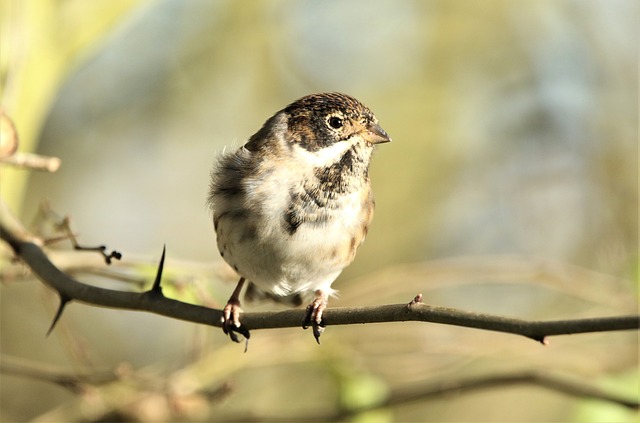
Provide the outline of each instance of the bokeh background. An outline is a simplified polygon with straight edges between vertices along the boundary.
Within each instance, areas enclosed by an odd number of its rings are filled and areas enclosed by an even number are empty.
[[[206,203],[210,167],[222,149],[239,147],[274,111],[310,92],[343,91],[361,100],[374,111],[394,142],[379,147],[370,170],[378,207],[370,234],[354,262],[334,284],[342,294],[330,304],[344,306],[409,302],[418,291],[432,304],[531,319],[591,317],[637,313],[638,227],[638,2],[631,0],[246,1],[161,1],[4,0],[1,9],[1,107],[14,119],[21,139],[20,151],[60,157],[63,166],[53,175],[2,166],[1,197],[24,222],[42,229],[40,206],[45,199],[58,215],[68,215],[83,244],[105,244],[124,253],[122,268],[129,276],[150,281],[163,244],[168,248],[167,294],[183,300],[220,308],[232,290],[236,279],[220,260]],[[638,334],[623,332],[556,337],[544,348],[524,338],[461,328],[417,323],[330,327],[317,347],[310,333],[298,329],[255,331],[247,354],[214,329],[145,314],[70,305],[52,336],[44,337],[57,303],[56,295],[36,281],[20,275],[3,248],[1,299],[1,350],[4,360],[88,373],[118,370],[119,379],[73,392],[48,382],[15,374],[1,373],[1,421],[214,421],[316,416],[378,401],[397,389],[470,377],[533,371],[573,378],[631,398],[638,397]],[[405,404],[353,416],[363,421],[636,421],[638,414],[606,402],[578,399],[536,386],[507,386]],[[139,289],[133,284],[95,275],[96,269],[74,270],[84,280],[119,289]],[[270,304],[247,309],[274,309]]]

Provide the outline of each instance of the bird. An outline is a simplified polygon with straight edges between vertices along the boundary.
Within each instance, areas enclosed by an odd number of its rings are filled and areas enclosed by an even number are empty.
[[[302,328],[312,326],[315,339],[318,343],[325,326],[323,315],[330,297],[337,293],[331,286],[343,269],[353,261],[357,250],[367,234],[375,206],[369,175],[370,161],[376,145],[392,141],[369,108],[351,96],[340,93],[316,93],[300,98],[272,115],[244,145],[235,151],[220,154],[212,170],[208,197],[219,253],[241,278],[223,310],[221,325],[224,332],[232,341],[239,342],[238,333],[248,340],[251,332],[240,323],[241,309],[240,294],[246,282],[245,301],[267,300],[296,307],[309,300]]]

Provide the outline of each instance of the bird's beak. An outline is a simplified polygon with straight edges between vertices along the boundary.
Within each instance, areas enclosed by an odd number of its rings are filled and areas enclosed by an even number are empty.
[[[368,142],[372,144],[379,144],[384,143],[391,142],[391,139],[385,131],[377,124],[369,124],[364,131],[362,137]]]

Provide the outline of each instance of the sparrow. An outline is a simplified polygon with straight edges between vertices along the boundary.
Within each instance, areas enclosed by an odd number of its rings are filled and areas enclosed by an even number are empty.
[[[240,296],[243,286],[248,282],[245,300],[266,300],[299,307],[305,300],[310,300],[302,326],[305,330],[311,325],[317,343],[324,329],[323,314],[329,298],[337,292],[330,287],[343,269],[353,261],[357,250],[367,234],[373,216],[374,201],[368,172],[374,146],[392,141],[369,108],[351,96],[339,93],[322,93],[305,96],[275,113],[238,151],[221,154],[212,170],[208,201],[212,214],[220,255],[241,277],[223,310],[222,329],[233,341],[239,342],[237,332],[248,340],[250,333],[240,322],[241,307]]]

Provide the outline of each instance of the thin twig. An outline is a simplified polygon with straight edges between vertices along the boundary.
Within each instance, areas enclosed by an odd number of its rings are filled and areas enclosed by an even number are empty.
[[[75,393],[83,392],[85,385],[98,385],[113,381],[118,378],[116,372],[112,371],[93,372],[93,371],[78,372],[66,371],[47,365],[19,358],[7,356],[3,356],[0,360],[0,372],[7,375],[21,376],[52,383],[63,387]]]
[[[27,168],[33,170],[51,172],[55,172],[61,167],[61,159],[56,157],[43,156],[41,155],[30,153],[23,153],[17,152],[10,156],[1,159],[0,162],[18,167]]]
[[[59,224],[59,225],[65,232],[74,249],[78,251],[92,251],[97,252],[101,254],[107,264],[111,264],[113,259],[119,260],[122,258],[122,254],[115,250],[109,253],[106,252],[107,248],[104,245],[88,247],[79,244],[76,237],[71,228],[70,218],[66,215]]]

